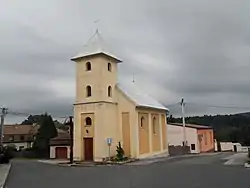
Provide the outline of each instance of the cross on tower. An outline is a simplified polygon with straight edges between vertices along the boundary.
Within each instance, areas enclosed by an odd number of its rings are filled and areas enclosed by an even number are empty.
[[[96,24],[96,31],[94,32],[99,33],[98,28],[98,23],[100,22],[99,18],[98,20],[96,20],[95,19],[94,24]]]

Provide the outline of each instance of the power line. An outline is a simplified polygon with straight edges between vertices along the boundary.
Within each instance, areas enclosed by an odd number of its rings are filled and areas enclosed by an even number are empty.
[[[187,102],[186,103],[186,104],[200,106],[205,106],[215,108],[229,108],[233,109],[250,110],[250,107],[246,107],[234,106],[230,106],[216,105],[205,104],[201,103]]]
[[[176,103],[171,104],[167,105],[164,106],[168,107],[175,106],[177,105],[180,105],[180,103],[178,102]]]
[[[19,112],[10,110],[9,109],[7,114],[10,115],[23,116],[27,117],[28,116],[34,116],[38,114],[36,114],[21,112]],[[50,115],[54,118],[59,119],[64,119],[70,117],[68,116],[57,116],[50,114],[48,115]]]

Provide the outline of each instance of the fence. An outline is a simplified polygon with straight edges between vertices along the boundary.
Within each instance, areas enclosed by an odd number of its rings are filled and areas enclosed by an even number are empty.
[[[169,147],[168,145],[169,153],[170,156],[179,155],[189,154],[190,152],[190,147],[188,146],[178,146],[170,145]]]

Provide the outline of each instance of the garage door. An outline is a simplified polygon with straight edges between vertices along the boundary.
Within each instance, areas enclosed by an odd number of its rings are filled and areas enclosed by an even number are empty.
[[[67,147],[56,147],[55,150],[56,154],[56,158],[59,159],[67,159]]]

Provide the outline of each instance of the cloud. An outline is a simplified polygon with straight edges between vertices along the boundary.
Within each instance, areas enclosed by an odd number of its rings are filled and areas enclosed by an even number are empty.
[[[74,86],[74,63],[70,61],[71,57],[80,52],[83,46],[91,36],[97,26],[105,39],[120,56],[125,61],[119,67],[119,79],[131,80],[134,72],[136,82],[142,86],[144,90],[157,98],[166,105],[176,103],[183,97],[188,101],[211,104],[246,106],[250,105],[249,97],[250,91],[248,86],[250,81],[249,73],[250,67],[250,25],[248,19],[250,15],[246,0],[211,0],[167,1],[159,0],[154,1],[136,0],[121,1],[113,0],[103,1],[77,0],[72,2],[64,0],[47,0],[35,2],[29,0],[1,1],[0,14],[1,33],[0,38],[0,83],[1,87],[0,100],[0,105],[4,105],[14,110],[21,110],[36,113],[42,111],[50,111],[57,115],[72,114],[72,105],[75,93]],[[237,112],[225,108],[218,109],[202,106],[190,107],[186,108],[188,114],[204,114]],[[181,114],[177,107],[169,107],[173,114]],[[99,19],[98,24],[93,23]]]

